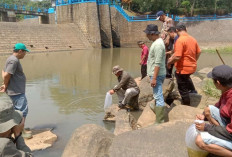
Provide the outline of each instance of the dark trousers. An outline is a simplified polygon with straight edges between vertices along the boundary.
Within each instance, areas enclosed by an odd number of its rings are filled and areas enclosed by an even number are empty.
[[[165,64],[166,62],[165,67],[166,65],[166,78],[172,78],[172,73],[174,65],[175,64],[171,64],[171,68],[169,69],[168,70],[167,64],[168,60],[170,57],[171,56],[166,56]]]
[[[190,100],[189,93],[194,92],[196,92],[194,85],[191,78],[190,77],[191,74],[181,74],[175,73],[176,78],[178,86],[178,89],[180,94],[182,98],[183,104],[186,105],[190,105]]]
[[[142,79],[147,76],[147,65],[141,65],[141,76],[142,74],[141,79]]]

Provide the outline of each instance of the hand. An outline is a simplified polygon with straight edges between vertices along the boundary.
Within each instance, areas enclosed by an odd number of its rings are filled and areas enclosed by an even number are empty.
[[[139,64],[142,65],[141,61]]]
[[[114,90],[110,90],[109,93],[112,95],[115,93]]]
[[[153,78],[151,83],[151,87],[155,87],[157,82],[157,80]]]
[[[200,131],[204,131],[205,123],[195,123],[196,129]]]
[[[168,51],[167,53],[166,51],[166,55],[172,54],[172,51]]]
[[[0,88],[0,92],[2,92],[2,93],[6,91],[6,86],[4,85],[3,84]]]
[[[202,114],[197,114],[196,116],[196,120],[204,120],[205,118],[206,117]]]

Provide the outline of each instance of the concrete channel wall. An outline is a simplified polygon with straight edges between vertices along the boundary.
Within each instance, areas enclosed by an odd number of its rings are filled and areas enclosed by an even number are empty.
[[[0,47],[0,53],[12,53],[14,45],[19,42],[25,43],[28,48],[33,52],[37,51],[38,52],[44,51],[45,52],[63,50],[82,49],[91,48],[92,46],[84,36],[77,26],[78,25],[72,24],[49,25],[47,24],[20,23],[10,22],[0,22],[0,40],[1,38]]]

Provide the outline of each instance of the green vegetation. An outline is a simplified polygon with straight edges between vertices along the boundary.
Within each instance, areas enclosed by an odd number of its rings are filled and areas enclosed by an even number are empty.
[[[133,0],[131,6],[131,10],[138,12],[151,12],[155,13],[160,10],[162,10],[167,13],[174,14],[190,16],[201,14],[202,15],[207,15],[216,13],[216,14],[220,15],[227,14],[232,12],[232,0]]]
[[[214,84],[212,79],[207,79],[207,80],[204,85],[203,88],[204,92],[208,95],[212,97],[219,98],[221,95],[221,91],[216,88]]]
[[[33,7],[38,8],[47,8],[51,7],[51,0],[34,1],[32,1],[34,0],[1,0],[1,3],[14,4],[19,5],[23,5],[27,8]]]
[[[222,48],[218,48],[219,53],[232,53],[232,47],[224,47]],[[202,52],[209,53],[216,53],[216,49],[202,49]]]

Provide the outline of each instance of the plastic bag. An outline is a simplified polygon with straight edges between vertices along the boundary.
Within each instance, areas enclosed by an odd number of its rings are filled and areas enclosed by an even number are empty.
[[[197,136],[199,133],[200,132],[196,129],[195,124],[192,124],[188,129],[186,133],[185,140],[188,152],[189,157],[206,157],[208,153],[208,152],[205,151],[201,149],[195,144],[195,140]],[[195,121],[198,122],[200,123],[200,121]]]
[[[108,91],[106,94],[104,106],[104,110],[106,111],[106,109],[110,107],[112,104],[112,96]]]
[[[195,140],[198,134],[198,132],[195,126],[195,124],[192,124],[188,129],[186,133],[185,140],[187,148],[188,147],[194,150],[200,151],[204,151],[198,147],[195,143]]]

